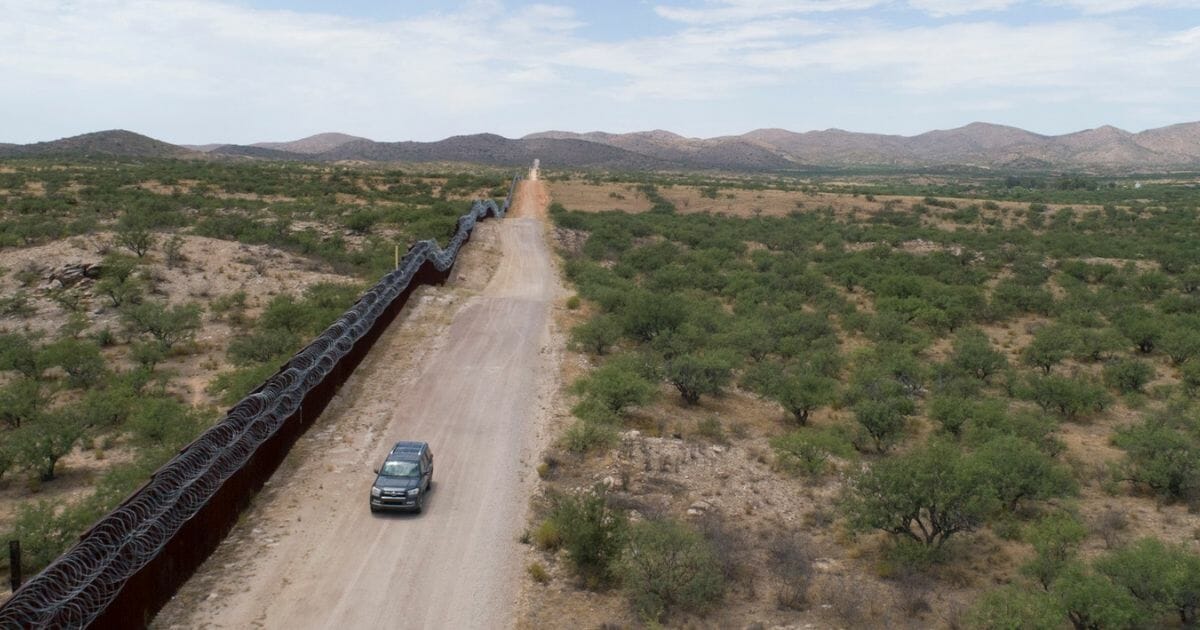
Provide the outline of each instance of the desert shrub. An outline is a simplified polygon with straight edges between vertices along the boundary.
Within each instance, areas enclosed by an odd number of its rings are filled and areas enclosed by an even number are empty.
[[[1006,413],[1003,401],[989,398],[969,398],[953,395],[940,395],[930,399],[927,408],[929,417],[938,423],[942,432],[959,438],[972,422],[976,426],[995,426],[1003,423]]]
[[[681,355],[668,361],[664,368],[664,374],[667,380],[679,391],[684,402],[690,405],[698,403],[702,395],[716,395],[732,380],[732,363],[727,357],[711,353]]]
[[[1200,608],[1200,557],[1182,545],[1169,545],[1153,538],[1143,538],[1125,548],[1111,552],[1095,561],[1095,568],[1138,599],[1147,610],[1174,614],[1184,628],[1194,626],[1197,621],[1197,613]]]
[[[981,473],[995,492],[995,496],[1010,510],[1015,511],[1020,500],[1042,500],[1076,493],[1077,486],[1068,469],[1056,463],[1032,443],[1022,438],[1010,435],[997,437],[981,446],[973,456],[973,464],[981,468]]]
[[[252,365],[223,372],[217,375],[209,385],[208,391],[217,396],[222,404],[229,405],[235,404],[252,391],[264,383],[266,379],[272,375],[278,370],[278,366],[270,363]]]
[[[621,322],[613,314],[601,314],[571,329],[571,340],[580,347],[596,355],[604,355],[608,349],[618,342],[622,334]]]
[[[724,429],[719,419],[713,416],[709,416],[698,421],[697,426],[696,433],[701,436],[716,444],[725,444],[728,440]]]
[[[28,502],[18,507],[13,527],[13,537],[21,541],[22,566],[30,574],[46,566],[77,541],[80,533],[94,521],[98,514],[88,504],[63,507],[60,502],[48,501]]]
[[[816,371],[807,365],[786,367],[769,363],[761,363],[746,376],[754,381],[753,386],[760,393],[777,402],[801,425],[806,425],[811,414],[815,410],[830,404],[835,400],[837,392],[837,381]]]
[[[1041,369],[1044,373],[1049,374],[1053,366],[1065,359],[1078,344],[1075,329],[1060,324],[1044,326],[1036,331],[1030,344],[1021,351],[1021,361],[1027,365]]]
[[[1145,485],[1165,496],[1178,499],[1192,496],[1200,487],[1200,450],[1194,437],[1176,427],[1169,417],[1151,417],[1139,424],[1118,430],[1114,438],[1114,444],[1126,451],[1127,458],[1121,468],[1121,474],[1131,481]]]
[[[532,536],[532,540],[537,548],[546,551],[554,551],[560,548],[562,544],[562,536],[557,522],[551,518],[547,518],[541,522],[533,532]]]
[[[1118,359],[1108,364],[1103,371],[1103,379],[1106,384],[1122,393],[1140,392],[1145,384],[1154,376],[1154,368],[1149,364],[1138,359]]]
[[[1113,320],[1117,328],[1141,353],[1149,353],[1153,351],[1166,331],[1160,315],[1143,308],[1125,309]]]
[[[531,579],[540,584],[544,584],[549,582],[550,578],[549,574],[544,566],[539,562],[532,562],[527,567],[527,572]]]
[[[1192,359],[1185,363],[1180,370],[1180,378],[1185,391],[1190,396],[1196,396],[1200,391],[1200,359]]]
[[[812,552],[809,548],[809,541],[802,536],[780,532],[772,539],[768,549],[768,557],[767,566],[777,583],[776,594],[776,603],[782,608],[794,610],[805,610],[809,604],[807,592],[814,572]]]
[[[150,250],[156,242],[156,237],[151,230],[152,222],[149,216],[140,211],[131,211],[124,214],[117,223],[115,239],[116,243],[132,252],[139,258],[144,257]]]
[[[16,429],[33,422],[40,418],[43,409],[47,403],[47,395],[41,382],[30,377],[23,377],[14,379],[0,387],[0,420],[9,427]]]
[[[1034,558],[1021,567],[1021,572],[1037,581],[1042,588],[1048,590],[1074,558],[1079,545],[1087,535],[1087,531],[1074,515],[1065,512],[1048,514],[1027,527],[1023,538],[1033,546],[1035,553]]]
[[[17,291],[9,295],[0,296],[0,317],[26,318],[32,316],[36,311],[35,307],[30,303],[29,293],[23,291]]]
[[[672,294],[663,294],[640,291],[631,295],[621,312],[622,322],[625,333],[634,339],[649,342],[659,335],[675,329],[686,320],[688,307],[682,299]]]
[[[86,388],[96,384],[106,373],[105,361],[98,345],[90,341],[69,338],[60,339],[45,346],[42,350],[42,360],[48,365],[57,365],[67,373],[69,386],[80,388]]]
[[[1131,594],[1104,576],[1091,571],[1078,560],[1067,564],[1052,586],[1052,591],[1059,601],[1072,625],[1077,628],[1134,628],[1138,622],[1146,618],[1147,612]]]
[[[4,475],[17,463],[17,457],[13,450],[12,446],[6,442],[0,445],[0,480],[3,480]]]
[[[1003,355],[994,349],[987,335],[978,329],[965,329],[956,335],[950,360],[951,364],[960,371],[985,381],[992,375],[1006,367],[1007,362]]]
[[[1057,630],[1063,626],[1065,613],[1059,601],[1051,594],[1041,591],[1034,591],[1015,585],[1008,585],[989,591],[979,598],[968,614],[967,618],[969,627],[985,630]]]
[[[244,313],[247,306],[247,295],[245,291],[239,290],[216,298],[210,302],[209,307],[214,316],[226,319],[232,325],[237,326],[244,322]]]
[[[184,239],[177,234],[172,236],[163,244],[163,253],[167,266],[174,268],[180,267],[187,259],[183,252]]]
[[[636,356],[628,355],[614,357],[588,375],[577,380],[572,386],[572,391],[615,414],[621,414],[627,407],[647,404],[657,391],[654,385],[639,372]]]
[[[190,442],[200,431],[201,419],[195,410],[172,398],[163,395],[141,398],[128,418],[128,427],[137,439],[144,443],[176,449]]]
[[[1044,410],[1054,412],[1067,421],[1076,420],[1103,409],[1109,403],[1109,397],[1102,386],[1086,380],[1050,374],[1032,376],[1026,380],[1021,391],[1023,397],[1036,403]]]
[[[14,371],[29,379],[39,379],[46,366],[44,355],[35,343],[36,339],[29,335],[18,333],[0,333],[0,371]]]
[[[840,429],[800,429],[772,439],[771,445],[775,452],[775,462],[777,466],[786,471],[796,474],[817,475],[827,470],[831,456],[846,459],[853,457],[854,451],[851,440]]]
[[[911,452],[878,461],[871,468],[856,476],[852,482],[842,508],[855,529],[879,529],[899,538],[908,538],[927,547],[941,547],[953,534],[972,530],[981,525],[998,504],[994,489],[987,481],[986,472],[964,455],[957,445],[941,441],[934,441]]]
[[[236,365],[249,365],[268,362],[273,363],[281,363],[301,346],[301,339],[297,333],[284,329],[272,328],[255,330],[243,335],[236,336],[231,340],[227,351],[230,358]]]
[[[1050,315],[1054,312],[1056,305],[1052,294],[1044,287],[1024,285],[1012,279],[1007,279],[999,282],[993,290],[992,300],[990,307],[995,318],[1005,318],[1014,314],[1029,313],[1044,315]]]
[[[122,319],[128,329],[134,334],[147,334],[156,341],[165,352],[177,344],[191,339],[195,332],[200,326],[201,307],[197,304],[184,304],[169,306],[160,302],[148,301],[138,304],[129,305],[121,309]]]
[[[145,369],[153,370],[155,366],[166,359],[168,352],[162,345],[155,341],[136,341],[131,344],[129,356],[133,360],[140,366]]]
[[[549,517],[558,527],[564,548],[573,568],[591,589],[609,584],[616,576],[616,563],[625,545],[628,527],[626,514],[609,506],[603,486],[598,486],[590,491],[576,495],[563,495],[556,498]]]
[[[1172,363],[1178,366],[1183,364],[1193,357],[1200,356],[1200,331],[1187,326],[1177,326],[1165,332],[1158,345],[1164,353],[1170,357]]]
[[[702,613],[718,604],[724,590],[724,581],[719,562],[708,542],[700,535],[685,525],[669,520],[652,520],[639,523],[630,528],[626,547],[621,557],[620,568],[623,585],[635,608],[642,617],[661,623],[673,610]]]
[[[876,452],[883,453],[896,444],[907,434],[908,418],[915,410],[915,405],[911,399],[902,395],[892,395],[885,398],[862,398],[853,405],[854,418],[871,441]]]
[[[78,410],[74,408],[65,408],[42,414],[36,420],[23,424],[12,436],[13,444],[21,461],[36,473],[42,481],[54,480],[58,461],[72,450],[85,431],[86,427]]]
[[[568,428],[563,437],[563,447],[574,453],[585,453],[598,449],[609,448],[614,445],[617,439],[616,431],[610,426],[599,422],[580,419],[574,423]]]
[[[145,291],[145,283],[137,273],[137,260],[117,254],[109,254],[101,262],[101,270],[99,279],[94,286],[95,293],[106,296],[113,307],[118,307],[140,303]]]

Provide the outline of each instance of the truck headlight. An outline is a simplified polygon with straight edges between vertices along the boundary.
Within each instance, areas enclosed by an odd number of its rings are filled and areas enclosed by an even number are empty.
[[[374,497],[380,497],[382,493],[380,488],[378,487],[373,486],[371,489],[371,496]]]
[[[420,489],[419,487],[417,488],[410,489],[407,491],[407,495],[411,497],[411,496],[415,496],[419,494],[420,493]]]

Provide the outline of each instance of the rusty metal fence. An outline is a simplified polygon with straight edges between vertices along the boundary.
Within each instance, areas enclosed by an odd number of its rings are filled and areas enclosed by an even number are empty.
[[[363,294],[354,305],[254,391],[229,410],[226,416],[153,474],[149,481],[82,535],[78,543],[15,592],[0,608],[0,628],[143,628],[225,537],[249,502],[281,462],[296,439],[311,425],[395,316],[416,286],[443,283],[478,221],[506,215],[520,176],[513,178],[507,198],[501,206],[490,200],[474,202],[470,211],[461,217],[445,249],[432,240],[420,241],[410,248],[396,269]]]

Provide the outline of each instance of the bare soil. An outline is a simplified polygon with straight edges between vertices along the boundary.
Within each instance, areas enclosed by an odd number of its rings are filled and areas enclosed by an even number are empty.
[[[420,291],[415,308],[387,330],[321,419],[299,443],[231,535],[153,623],[160,628],[335,627],[489,627],[510,625],[521,570],[518,537],[525,523],[537,455],[546,439],[546,411],[555,392],[559,350],[552,333],[551,308],[563,295],[544,235],[545,191],[538,182],[524,182],[509,219],[484,222],[472,238],[451,285]],[[435,453],[435,487],[421,515],[376,515],[367,510],[372,469],[397,439],[429,440]]]
[[[740,217],[762,216],[783,216],[793,212],[832,207],[836,215],[861,219],[882,212],[889,203],[905,209],[923,201],[923,196],[876,195],[870,201],[864,196],[849,192],[762,190],[752,190],[733,188],[717,188],[716,198],[705,196],[703,187],[683,185],[658,187],[659,194],[674,204],[680,213],[708,212]],[[577,179],[548,182],[549,191],[554,201],[571,210],[590,212],[617,210],[628,212],[645,212],[653,205],[638,188],[637,184],[623,183],[592,183]],[[1001,201],[996,212],[1004,216],[1015,210],[1027,208],[1029,204]],[[981,203],[974,199],[945,198],[961,207]],[[1050,216],[1064,205],[1049,204],[1045,216]],[[1098,206],[1074,205],[1076,211],[1098,210]],[[934,216],[950,211],[939,208],[930,208]]]

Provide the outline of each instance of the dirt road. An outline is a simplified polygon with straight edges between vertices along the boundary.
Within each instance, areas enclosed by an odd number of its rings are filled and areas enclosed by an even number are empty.
[[[517,538],[524,525],[545,400],[551,391],[550,310],[561,289],[544,239],[545,189],[540,181],[520,185],[509,219],[485,222],[468,248],[498,248],[498,265],[482,290],[461,299],[456,311],[450,289],[438,289],[422,298],[427,330],[415,334],[411,319],[392,325],[314,429],[302,441],[227,541],[156,619],[155,627],[218,628],[492,628],[512,626],[512,608],[521,569]],[[421,515],[376,515],[369,512],[367,500],[373,469],[396,440],[428,440],[435,454],[434,488]],[[409,356],[413,342],[435,340],[436,346]],[[447,326],[437,322],[437,312],[454,313]]]

